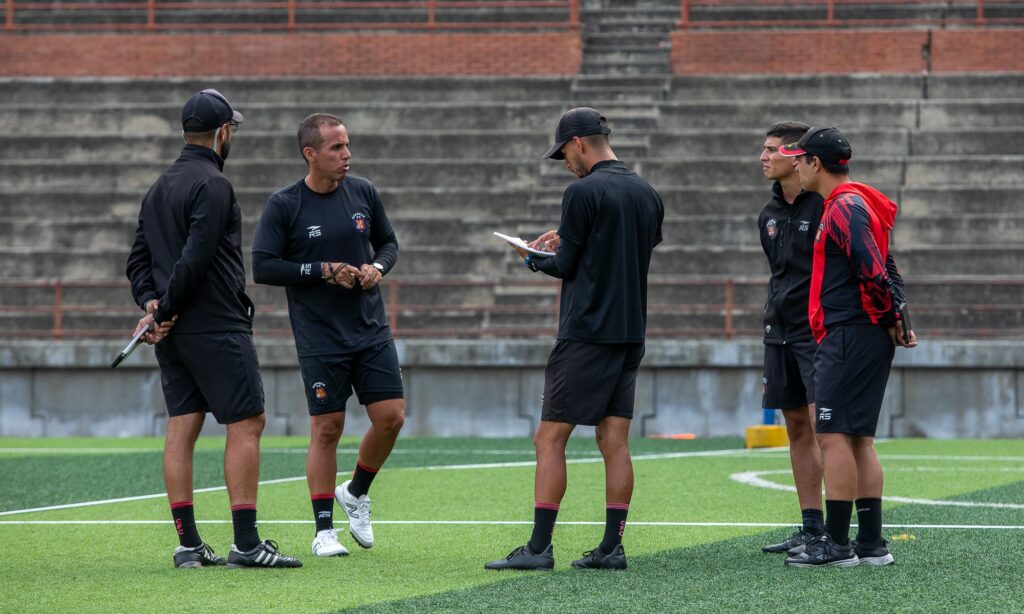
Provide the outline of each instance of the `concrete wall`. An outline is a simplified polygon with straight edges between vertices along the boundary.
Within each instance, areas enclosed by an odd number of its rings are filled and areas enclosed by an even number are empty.
[[[119,348],[119,341],[5,341],[0,347],[0,436],[159,435],[167,423],[153,352],[145,347],[115,372],[106,367]],[[398,342],[408,400],[405,434],[445,436],[530,436],[538,421],[545,363],[552,341],[520,341],[412,340]],[[972,437],[1024,437],[1024,377],[1024,342],[968,341],[925,342],[918,350],[899,350],[885,400],[877,436]],[[634,435],[692,432],[700,436],[738,435],[760,419],[761,344],[755,340],[725,341],[650,341],[638,385]],[[291,341],[260,340],[259,347],[268,409],[268,434],[308,434],[308,419]],[[351,400],[346,427],[348,433],[361,433],[368,425],[364,411]],[[224,431],[210,419],[204,433],[218,434]]]

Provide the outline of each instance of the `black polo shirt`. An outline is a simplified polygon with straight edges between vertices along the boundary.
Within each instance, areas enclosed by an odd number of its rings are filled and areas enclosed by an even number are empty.
[[[665,208],[658,193],[644,180],[618,160],[605,160],[594,165],[587,176],[570,185],[563,194],[561,221],[558,230],[560,245],[556,256],[535,260],[537,269],[563,280],[561,296],[558,339],[596,343],[642,343],[645,339],[647,307],[647,278],[653,248],[662,241],[661,228]]]
[[[360,177],[348,176],[331,193],[321,194],[310,189],[302,179],[274,193],[267,201],[256,229],[253,247],[253,272],[256,283],[285,286],[289,307],[289,314],[299,357],[333,355],[358,351],[390,339],[391,333],[379,286],[366,291],[357,285],[351,289],[328,284],[322,279],[321,262],[343,262],[358,267],[375,262],[382,265],[384,275],[394,266],[398,257],[397,240],[378,193],[370,181]]]

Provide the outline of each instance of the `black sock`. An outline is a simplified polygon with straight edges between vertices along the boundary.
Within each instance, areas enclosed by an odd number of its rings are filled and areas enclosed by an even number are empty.
[[[333,517],[334,493],[328,493],[326,494],[317,494],[311,495],[311,500],[316,526],[316,532],[333,529]]]
[[[609,504],[606,508],[606,523],[604,536],[598,550],[606,554],[610,554],[614,548],[622,542],[622,537],[626,523],[628,511],[628,504]]]
[[[853,506],[853,501],[833,500],[825,500],[827,514],[826,519],[826,531],[832,539],[834,543],[844,545],[849,543],[849,531]]]
[[[239,505],[237,506],[232,506],[232,517],[234,533],[234,544],[237,549],[243,552],[249,551],[259,545],[260,541],[256,524],[257,511],[255,505]]]
[[[858,543],[866,545],[872,545],[878,543],[882,538],[882,502],[881,498],[864,498],[856,500],[856,505],[858,520],[858,526],[857,539]]]
[[[348,487],[349,493],[356,497],[359,497],[367,493],[379,469],[375,469],[367,466],[362,463],[357,461],[357,466],[355,470],[353,478]]]
[[[533,531],[529,544],[530,551],[538,554],[541,553],[551,544],[552,536],[559,508],[559,504],[553,504],[537,503],[535,506],[535,515]]]
[[[198,533],[194,516],[194,509],[192,501],[187,501],[169,504],[179,538],[180,545],[186,547],[193,548],[202,544],[202,541]]]
[[[802,514],[803,530],[814,535],[819,535],[824,532],[824,518],[823,511],[819,509],[808,508],[801,510]]]

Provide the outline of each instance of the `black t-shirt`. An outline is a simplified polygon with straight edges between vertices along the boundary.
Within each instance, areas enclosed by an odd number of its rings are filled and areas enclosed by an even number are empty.
[[[320,194],[310,189],[302,179],[276,192],[267,201],[256,229],[253,247],[254,280],[258,283],[286,286],[290,319],[299,356],[337,355],[361,350],[392,338],[379,287],[364,291],[357,285],[351,289],[328,284],[322,279],[321,262],[345,262],[358,268],[363,264],[380,263],[385,275],[394,266],[398,256],[397,240],[375,187],[366,179],[349,175],[332,193]]]
[[[645,339],[647,307],[647,280],[652,250],[662,240],[661,229],[665,209],[660,196],[650,185],[618,160],[607,160],[595,164],[587,176],[570,185],[563,194],[561,221],[558,230],[560,245],[556,256],[535,260],[537,269],[563,280],[560,308],[559,339],[597,343],[642,343]]]

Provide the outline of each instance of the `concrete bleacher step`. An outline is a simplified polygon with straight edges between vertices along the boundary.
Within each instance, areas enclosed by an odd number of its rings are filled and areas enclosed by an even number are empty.
[[[651,56],[642,58],[636,57],[624,60],[616,59],[602,59],[591,57],[585,59],[581,68],[581,73],[585,75],[609,75],[630,76],[653,75],[665,75],[671,72],[670,62],[666,54],[652,54]],[[650,91],[664,92],[663,88],[657,88]]]
[[[246,118],[242,130],[280,132],[294,131],[305,117],[314,112],[330,112],[340,116],[353,136],[363,132],[388,132],[429,129],[444,130],[492,130],[496,127],[506,130],[529,130],[547,133],[555,121],[568,107],[564,99],[546,102],[385,102],[372,104],[330,101],[321,103],[236,103]],[[26,104],[0,105],[0,131],[13,134],[35,134],[51,130],[54,115],[61,117],[61,131],[122,134],[139,133],[164,135],[180,133],[180,103],[135,103],[130,105],[48,104]]]
[[[772,75],[682,76],[672,77],[670,100],[687,101],[711,100],[716,101],[739,101],[750,100],[769,101],[786,100],[798,91],[801,100],[877,100],[886,99],[907,100],[921,98],[927,78],[920,75],[884,74],[829,75]],[[789,119],[801,119],[794,116]]]
[[[900,210],[902,215],[926,216],[940,214],[998,214],[1011,216],[1024,210],[1024,184],[1015,186],[986,186],[951,185],[945,182],[938,182],[931,185],[908,186],[901,189]]]
[[[338,101],[379,103],[386,102],[505,102],[549,100],[565,100],[568,96],[572,79],[568,77],[404,77],[400,76],[378,77],[277,77],[273,79],[235,77],[193,78],[143,81],[121,78],[59,79],[22,79],[0,78],[0,104],[15,104],[118,105],[141,103],[166,104],[170,101],[183,101],[197,91],[214,86],[244,112],[247,103],[294,103],[299,100],[330,105]]]

